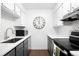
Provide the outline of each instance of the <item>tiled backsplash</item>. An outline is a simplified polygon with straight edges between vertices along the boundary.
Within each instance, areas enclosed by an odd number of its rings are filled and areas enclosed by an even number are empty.
[[[78,21],[70,22],[69,23],[72,23],[70,24],[67,23],[69,22],[66,23],[65,24],[65,25],[54,28],[56,33],[56,36],[60,37],[65,36],[63,37],[68,37],[71,33],[71,31],[75,31],[79,30],[79,19]]]

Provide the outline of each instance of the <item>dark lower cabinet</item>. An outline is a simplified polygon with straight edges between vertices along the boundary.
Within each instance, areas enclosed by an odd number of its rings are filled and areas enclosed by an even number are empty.
[[[23,52],[24,51],[23,48],[23,41],[22,43],[18,45],[15,49],[16,49],[16,56],[23,56],[24,55]]]
[[[21,43],[13,49],[3,56],[28,56],[29,54],[29,52],[28,48],[30,47],[31,43],[30,44],[31,40],[31,37],[26,38],[22,43]]]
[[[31,50],[31,37],[32,36],[28,37],[28,56],[30,54]]]
[[[15,49],[12,50],[8,53],[4,56],[15,56]]]
[[[28,40],[27,38],[24,42],[24,56],[27,56],[28,54]]]
[[[53,54],[53,50],[54,46],[51,38],[48,36],[48,47],[49,55],[52,56]]]
[[[51,56],[53,56],[53,52],[54,48],[53,41],[51,44]]]

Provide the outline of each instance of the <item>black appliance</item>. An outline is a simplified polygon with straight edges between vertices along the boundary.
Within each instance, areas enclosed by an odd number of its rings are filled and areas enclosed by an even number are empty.
[[[71,32],[71,34],[69,38],[69,42],[70,41],[72,46],[78,48],[79,48],[79,32]]]
[[[15,32],[17,33],[14,35],[19,36],[25,36],[25,31],[23,30],[16,30]]]
[[[14,26],[15,30],[15,36],[26,36],[28,34],[28,30],[24,27],[26,26]]]

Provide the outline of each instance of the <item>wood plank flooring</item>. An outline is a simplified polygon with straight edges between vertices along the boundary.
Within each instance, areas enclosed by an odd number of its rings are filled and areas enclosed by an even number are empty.
[[[49,54],[47,50],[31,50],[30,54],[28,55],[31,56],[49,56]]]

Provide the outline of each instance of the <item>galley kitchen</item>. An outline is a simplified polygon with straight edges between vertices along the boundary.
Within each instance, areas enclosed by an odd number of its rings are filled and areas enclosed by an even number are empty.
[[[51,57],[56,56],[79,56],[79,3],[0,3],[0,12],[1,10],[0,15],[0,56],[53,56]]]

